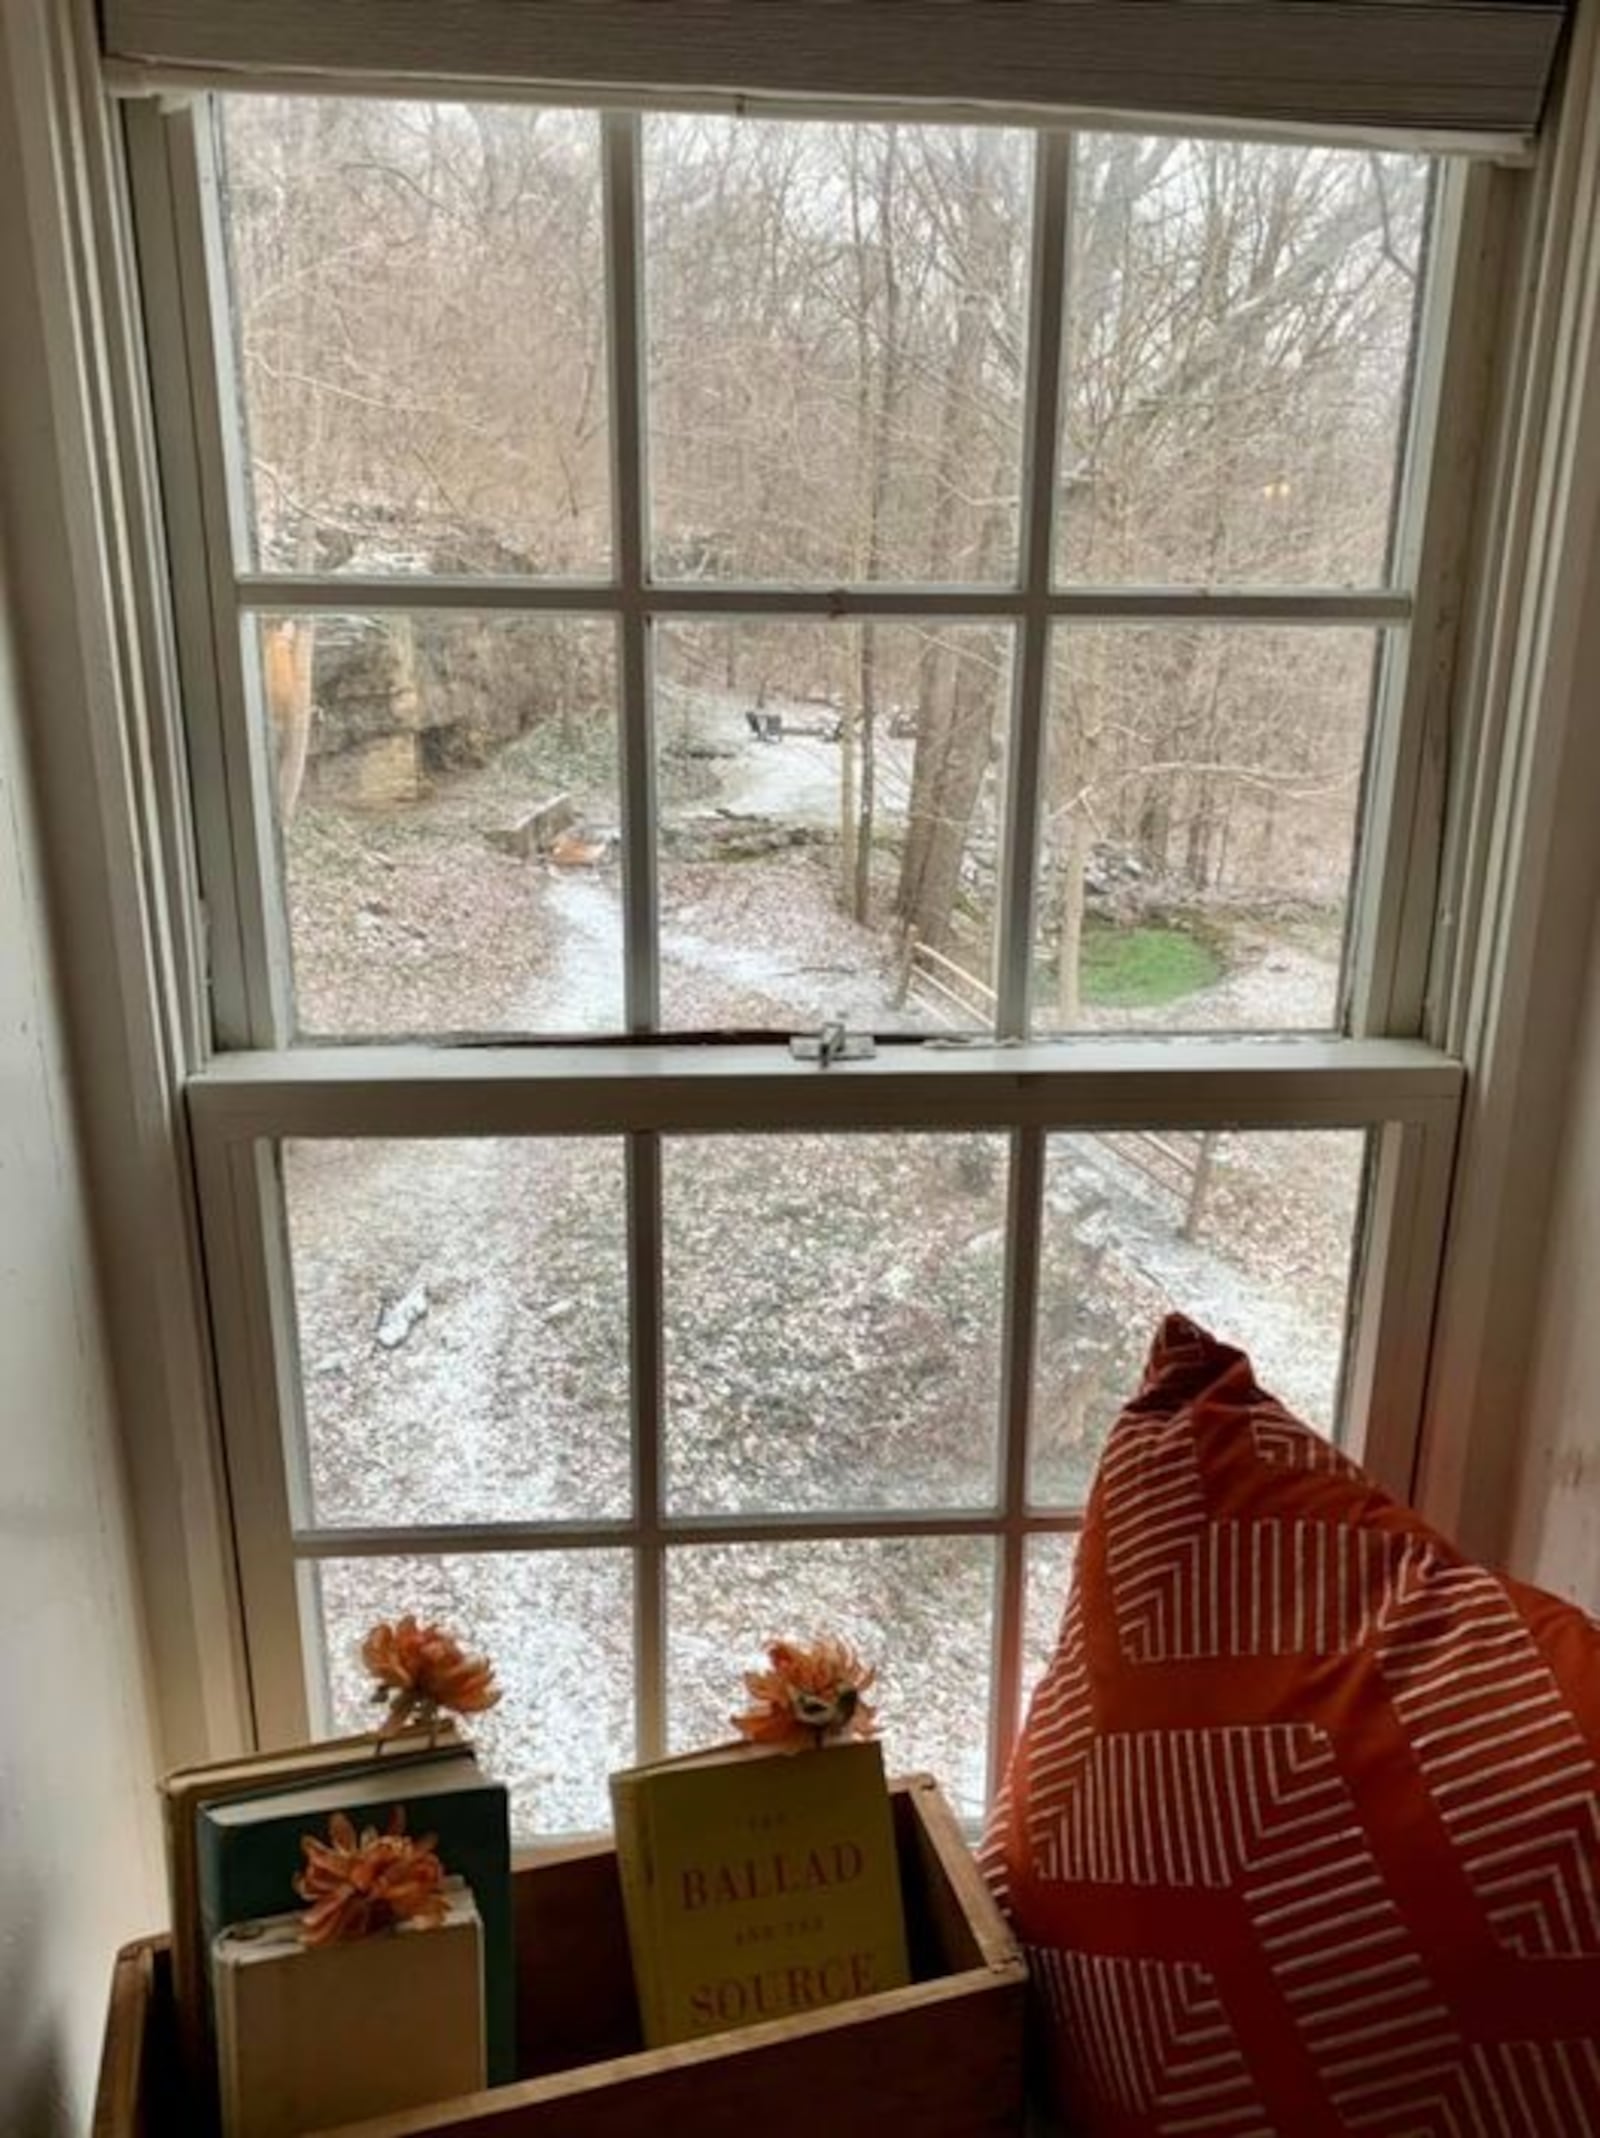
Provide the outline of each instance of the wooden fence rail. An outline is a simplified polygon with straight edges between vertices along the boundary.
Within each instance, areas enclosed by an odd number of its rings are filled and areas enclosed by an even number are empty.
[[[1180,1233],[1186,1240],[1197,1238],[1212,1185],[1217,1131],[1151,1130],[1092,1131],[1100,1144],[1177,1201],[1181,1212]],[[911,930],[905,932],[895,995],[896,1008],[916,999],[946,1029],[978,1032],[995,1028],[996,993],[988,983]]]

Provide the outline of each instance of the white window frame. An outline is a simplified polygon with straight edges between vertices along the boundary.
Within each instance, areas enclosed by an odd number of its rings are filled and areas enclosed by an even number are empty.
[[[1465,444],[1483,427],[1496,174],[1480,164],[1443,166],[1404,465],[1429,471],[1402,489],[1391,585],[1351,590],[1055,587],[1053,488],[1071,137],[1039,127],[1019,582],[1008,588],[653,586],[648,577],[639,303],[639,120],[623,112],[603,115],[607,324],[612,367],[615,577],[599,583],[284,576],[241,571],[240,491],[224,409],[230,359],[210,135],[193,103],[136,99],[126,113],[177,632],[219,1051],[187,1085],[257,1734],[267,1741],[304,1732],[316,1652],[314,1562],[359,1553],[626,1545],[635,1552],[638,1749],[647,1757],[665,1741],[665,1553],[677,1542],[981,1533],[1000,1547],[990,1773],[998,1773],[1018,1713],[1027,1538],[1074,1527],[1078,1516],[1027,1504],[1032,1336],[1045,1139],[1050,1132],[1159,1125],[1368,1129],[1374,1144],[1344,1405],[1344,1436],[1380,1478],[1403,1493],[1413,1482],[1462,1091],[1460,1064],[1429,1044],[1449,1006],[1428,994],[1456,700],[1450,684],[1474,475]],[[427,1047],[293,1048],[267,777],[243,642],[254,614],[297,607],[605,615],[619,626],[627,1026],[640,1039],[653,1033],[658,994],[649,654],[653,618],[697,614],[1004,619],[1017,625],[1007,858],[1000,914],[998,1043],[935,1053],[910,1042],[821,1076],[774,1049]],[[1347,972],[1347,1037],[1025,1042],[1046,666],[1052,624],[1059,618],[1369,624],[1385,628]],[[1013,1140],[999,1490],[994,1505],[926,1516],[668,1517],[660,1490],[659,1140],[666,1133],[921,1127],[1001,1129]],[[285,1137],[575,1134],[627,1137],[635,1505],[626,1522],[318,1531],[293,1454],[302,1447],[277,1142]]]

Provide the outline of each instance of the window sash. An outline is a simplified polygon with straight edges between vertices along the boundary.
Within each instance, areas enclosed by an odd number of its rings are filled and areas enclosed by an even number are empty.
[[[483,1050],[387,1049],[381,1071],[365,1048],[221,1058],[188,1091],[259,1727],[273,1736],[308,1726],[306,1667],[318,1668],[314,1566],[325,1557],[622,1545],[636,1555],[635,1673],[640,1755],[664,1749],[666,1723],[665,1555],[684,1543],[957,1534],[993,1537],[998,1553],[990,1745],[996,1779],[1020,1708],[1027,1540],[1077,1528],[1078,1510],[1029,1505],[1035,1325],[1045,1143],[1049,1132],[1142,1126],[1359,1128],[1373,1132],[1360,1261],[1354,1271],[1343,1411],[1348,1441],[1376,1476],[1402,1494],[1410,1485],[1462,1084],[1461,1070],[1418,1042],[1114,1042],[1086,1047],[886,1047],[875,1061],[817,1070],[776,1047],[709,1051],[617,1047]],[[929,1511],[672,1516],[662,1498],[661,1135],[886,1128],[1006,1128],[1011,1137],[997,1498],[994,1505]],[[626,1135],[633,1510],[625,1519],[444,1524],[421,1528],[317,1526],[310,1518],[286,1228],[275,1146],[282,1137],[583,1135]]]
[[[1028,378],[1025,400],[1017,582],[1009,587],[658,585],[649,576],[638,114],[606,113],[602,146],[615,576],[599,582],[244,572],[239,439],[224,413],[238,404],[211,132],[202,110],[129,109],[128,129],[162,446],[179,479],[168,487],[169,532],[189,719],[217,1042],[230,1048],[281,1046],[293,1033],[290,968],[255,665],[245,657],[245,631],[264,609],[441,610],[612,617],[619,623],[620,803],[622,811],[626,1025],[636,1035],[656,1029],[659,995],[651,650],[656,619],[713,616],[1007,620],[1017,628],[996,965],[999,1034],[1018,1039],[1027,1029],[1050,630],[1062,623],[1155,620],[1275,625],[1370,624],[1388,632],[1369,736],[1358,870],[1351,887],[1343,993],[1350,1029],[1364,1035],[1421,1029],[1441,835],[1449,701],[1438,680],[1457,608],[1465,539],[1463,427],[1482,406],[1483,381],[1463,354],[1491,271],[1475,238],[1486,213],[1489,173],[1462,162],[1441,167],[1400,464],[1390,584],[1365,588],[1062,586],[1052,580],[1072,135],[1037,129]]]

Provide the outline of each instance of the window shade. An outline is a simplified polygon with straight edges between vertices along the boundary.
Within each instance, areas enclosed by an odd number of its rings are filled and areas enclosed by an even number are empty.
[[[1565,13],[1562,0],[102,0],[106,56],[164,75],[235,71],[470,85],[519,84],[593,93],[598,100],[651,92],[696,96],[950,101],[1022,109],[1206,118],[1279,126],[1526,139],[1537,129]]]

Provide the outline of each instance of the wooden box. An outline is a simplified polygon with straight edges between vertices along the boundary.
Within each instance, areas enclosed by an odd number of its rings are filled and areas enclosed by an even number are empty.
[[[905,1989],[652,2052],[642,2051],[616,1863],[609,1845],[540,1854],[516,1870],[519,2080],[516,2084],[343,2128],[337,2138],[654,2138],[664,2131],[699,2138],[911,2138],[978,2138],[1023,2130],[1025,1965],[932,1779],[916,1776],[893,1785],[892,1794],[914,1981]],[[166,1941],[152,1938],[124,1949],[116,1963],[93,2138],[186,2138],[197,2126],[176,2092]]]

